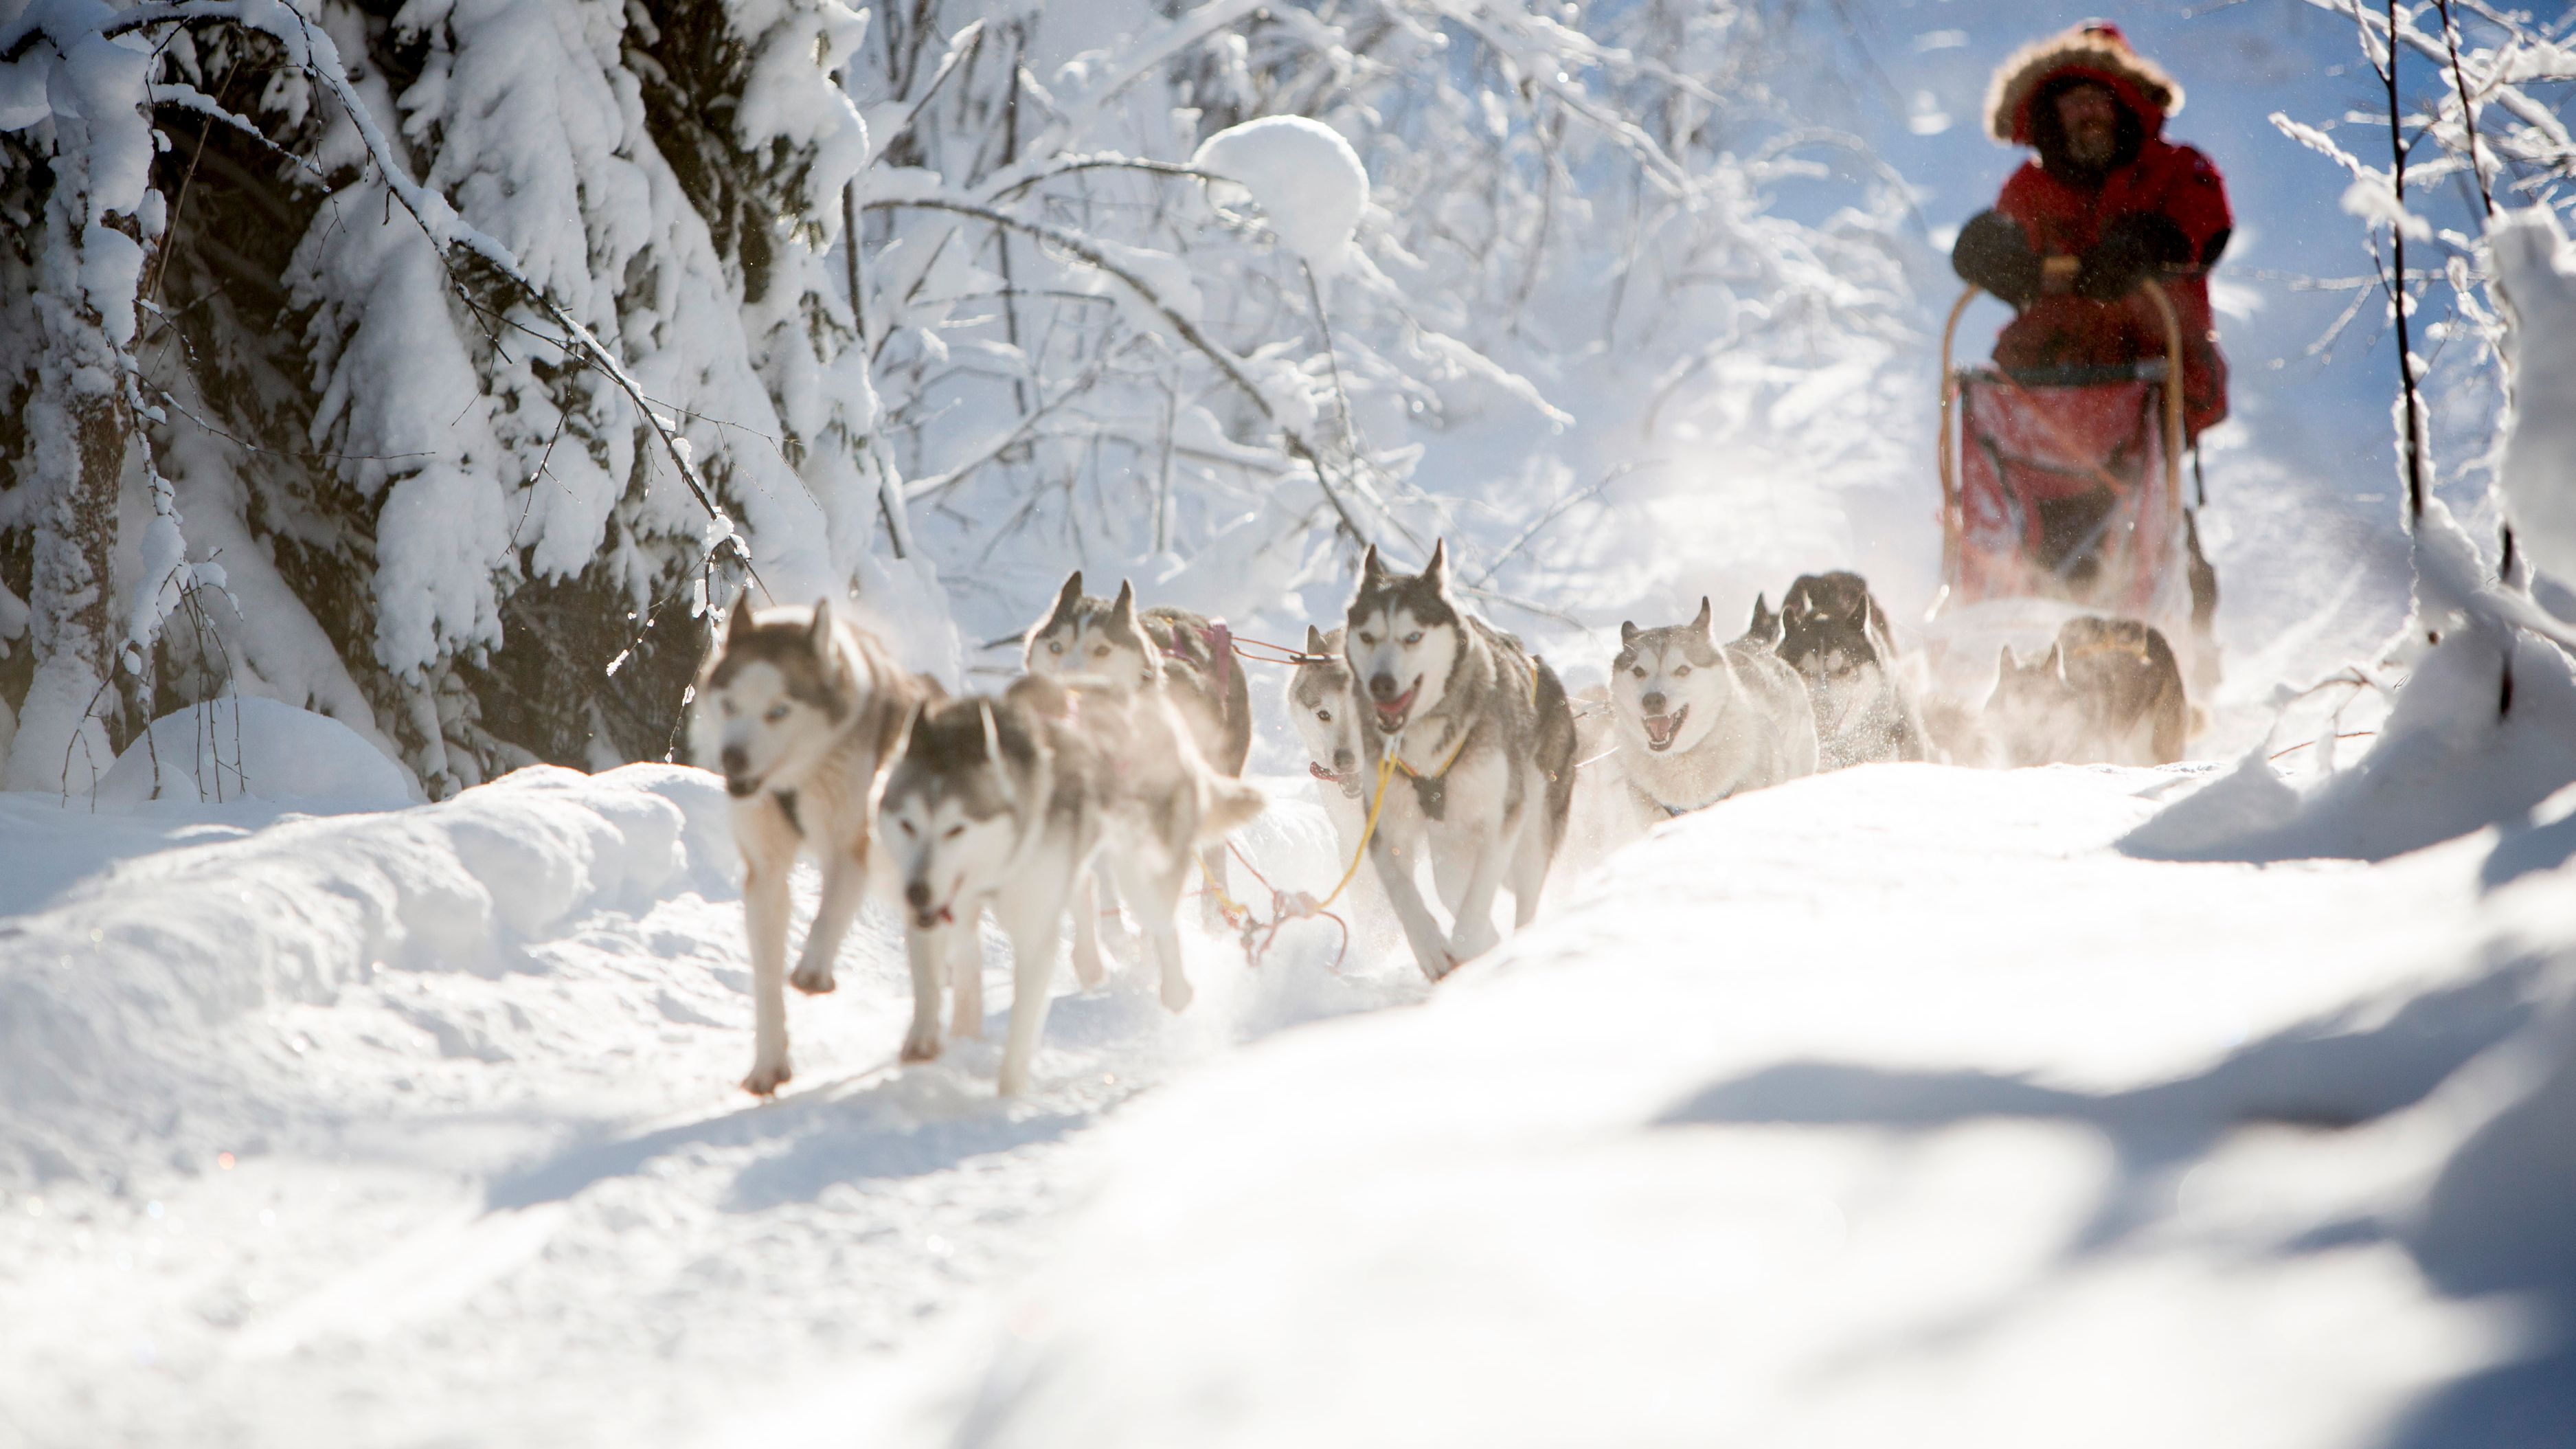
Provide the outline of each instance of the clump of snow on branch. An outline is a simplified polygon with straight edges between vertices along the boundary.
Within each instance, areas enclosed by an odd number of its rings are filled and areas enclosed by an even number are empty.
[[[1349,142],[1333,129],[1304,116],[1272,116],[1231,127],[1204,141],[1190,161],[1193,168],[1224,178],[1249,194],[1282,244],[1322,278],[1338,274],[1350,258],[1351,240],[1369,201],[1368,175]]]
[[[2576,584],[2576,256],[2554,212],[2537,206],[2512,213],[2498,223],[2492,239],[2499,287],[2513,321],[2508,346],[2516,386],[2500,486],[2522,545],[2537,568],[2564,583]]]

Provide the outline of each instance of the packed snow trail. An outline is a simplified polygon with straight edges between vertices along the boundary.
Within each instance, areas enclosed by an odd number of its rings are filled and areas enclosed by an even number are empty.
[[[1058,997],[1030,1099],[996,1102],[989,1045],[902,1070],[887,1063],[909,1004],[897,942],[872,913],[843,954],[839,992],[791,1006],[798,1081],[774,1106],[739,1097],[749,1018],[719,787],[694,770],[527,771],[438,807],[277,823],[231,839],[214,806],[51,821],[61,854],[121,861],[43,878],[0,926],[0,1172],[1,1442],[203,1445],[1373,1443],[1882,1443],[2377,1446],[2523,1374],[2567,1296],[2503,1294],[2548,1282],[2573,1166],[2539,1104],[2574,1084],[2576,798],[2386,864],[2147,861],[2120,847],[2162,804],[2229,780],[2218,766],[1985,773],[1883,765],[1797,782],[1678,820],[1583,876],[1539,924],[1434,994],[1394,952],[1330,973],[1323,927],[1248,972],[1226,947],[1191,938],[1199,1004],[1175,1019],[1138,983]],[[1337,866],[1300,787],[1273,781],[1281,802],[1248,845],[1283,886],[1322,886]],[[1427,998],[1252,1044],[1280,1026]],[[53,805],[5,800],[13,828]]]
[[[986,1446],[1383,1444],[1568,1445],[2334,1446],[2564,1444],[2576,1421],[2576,1357],[2550,1344],[2576,1298],[2565,1207],[2576,1176],[2563,1113],[2576,1098],[2576,790],[2523,819],[2389,862],[2173,863],[2132,858],[2118,842],[2214,769],[1969,771],[1876,765],[1796,782],[1675,821],[1614,860],[1557,913],[1443,987],[1429,1007],[1322,1025],[1257,1047],[1137,1106],[1108,1136],[1102,1189],[1030,1280],[908,1375],[873,1376],[777,1420],[783,1442]]]
[[[1177,1019],[1132,981],[1055,1002],[1032,1096],[997,1103],[992,1082],[1009,1001],[1007,953],[988,940],[987,1042],[956,1044],[942,1063],[892,1070],[910,999],[899,937],[872,908],[842,951],[839,991],[790,1005],[797,1079],[777,1104],[757,1104],[734,1088],[750,1058],[748,979],[721,785],[696,770],[640,765],[593,777],[535,768],[437,805],[381,814],[279,820],[276,805],[166,806],[92,816],[37,796],[0,796],[13,915],[0,918],[0,1237],[0,1444],[318,1445],[677,1442],[801,1377],[861,1364],[1043,1251],[1065,1193],[1086,1181],[1092,1126],[1129,1096],[1248,1033],[1425,993],[1408,966],[1329,972],[1331,929],[1298,927],[1257,977],[1227,945],[1191,940],[1198,1003]],[[1329,873],[1319,812],[1288,802],[1245,836],[1254,857],[1286,885]],[[813,908],[811,870],[800,873],[799,922]]]

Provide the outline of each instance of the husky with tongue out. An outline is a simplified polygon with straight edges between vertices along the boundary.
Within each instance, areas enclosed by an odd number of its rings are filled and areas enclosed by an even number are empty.
[[[1639,803],[1655,820],[1704,807],[1736,794],[1815,773],[1818,755],[1817,726],[1808,694],[1795,672],[1766,650],[1741,641],[1721,645],[1713,635],[1711,602],[1703,597],[1697,617],[1687,624],[1645,629],[1622,622],[1622,647],[1611,664],[1611,695],[1621,741],[1617,761]]]
[[[1575,779],[1576,728],[1564,689],[1551,669],[1514,639],[1458,608],[1449,589],[1444,544],[1437,544],[1421,574],[1391,573],[1372,547],[1365,556],[1359,589],[1348,607],[1342,646],[1351,677],[1351,701],[1362,718],[1360,764],[1373,792],[1380,768],[1392,770],[1368,853],[1422,970],[1434,981],[1499,942],[1492,915],[1497,890],[1511,890],[1517,929],[1533,919],[1545,877],[1564,835]],[[1455,922],[1445,933],[1421,895],[1414,876],[1425,858],[1433,864],[1435,881],[1457,884]]]

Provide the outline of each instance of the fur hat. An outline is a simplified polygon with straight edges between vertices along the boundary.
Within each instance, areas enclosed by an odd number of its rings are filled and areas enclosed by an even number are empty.
[[[2033,141],[2031,114],[2034,100],[2050,81],[2065,77],[2079,77],[2103,83],[2136,116],[2147,135],[2157,134],[2165,118],[2182,111],[2186,94],[2170,75],[2132,50],[2118,27],[2106,21],[2089,21],[2060,34],[2037,41],[2010,56],[1993,75],[1985,105],[1989,135],[2005,144],[2026,145]]]

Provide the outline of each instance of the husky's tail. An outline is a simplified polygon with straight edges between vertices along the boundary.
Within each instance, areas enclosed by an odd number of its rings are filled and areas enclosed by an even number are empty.
[[[1226,836],[1258,817],[1266,809],[1267,799],[1258,788],[1234,778],[1212,774],[1206,776],[1195,846],[1212,846],[1222,842]]]

